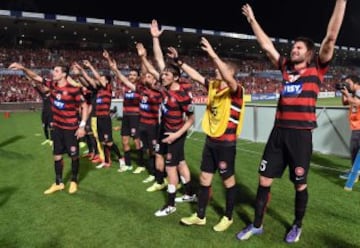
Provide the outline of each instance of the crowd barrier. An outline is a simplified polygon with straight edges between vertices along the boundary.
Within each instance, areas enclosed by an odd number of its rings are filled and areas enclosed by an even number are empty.
[[[351,132],[349,128],[348,115],[348,109],[345,107],[317,107],[316,111],[318,127],[313,130],[313,146],[314,150],[324,154],[332,154],[345,157],[349,157],[349,144]],[[245,111],[243,127],[242,132],[239,138],[255,142],[265,143],[273,126],[276,108],[276,105],[265,105],[248,103],[246,106]],[[0,104],[0,112],[4,112],[4,116],[10,117],[10,112],[27,111],[33,111],[41,109],[42,104],[33,102],[27,103],[4,103]],[[201,125],[202,116],[205,110],[205,104],[195,104],[195,122],[191,131],[197,131],[202,132]],[[116,107],[117,111],[116,115],[121,118],[122,114],[122,100],[113,100],[111,108]]]

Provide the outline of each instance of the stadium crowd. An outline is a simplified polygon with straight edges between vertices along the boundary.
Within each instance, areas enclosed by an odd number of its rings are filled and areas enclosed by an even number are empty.
[[[55,62],[62,61],[69,64],[82,58],[87,58],[100,70],[108,70],[107,63],[98,56],[99,51],[91,50],[37,49],[0,48],[0,102],[38,102],[42,100],[30,84],[24,84],[23,82],[26,78],[15,75],[7,74],[6,68],[11,61],[17,61],[24,64],[45,76],[48,75]],[[255,94],[278,93],[281,86],[281,75],[273,76],[275,75],[270,63],[264,62],[262,58],[256,59],[257,58],[248,59],[232,58],[233,61],[239,65],[240,71],[237,76],[238,81],[242,82],[245,88],[246,94]],[[359,72],[360,68],[345,66],[333,66],[328,73],[320,90],[321,92],[334,91],[335,83],[341,81],[345,75],[353,74]],[[134,50],[134,52],[114,51],[113,55],[119,63],[119,67],[126,75],[130,68],[135,68],[139,66],[139,60]],[[196,66],[197,69],[205,74],[209,73],[213,70],[213,66],[210,60],[204,56],[184,55],[184,60]],[[113,83],[113,98],[118,99],[123,97],[123,86],[115,81]],[[194,82],[193,92],[193,96],[206,96],[206,92],[202,86]]]

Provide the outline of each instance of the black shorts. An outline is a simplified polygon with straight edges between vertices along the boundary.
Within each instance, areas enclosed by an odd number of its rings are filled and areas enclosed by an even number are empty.
[[[234,175],[235,171],[236,145],[224,146],[224,144],[220,142],[212,142],[207,139],[203,148],[201,166],[201,171],[214,174],[218,170],[222,178],[226,179]]]
[[[124,115],[122,119],[121,134],[121,136],[130,136],[133,138],[139,138],[139,130],[138,132],[140,116],[138,115]]]
[[[67,130],[61,129],[57,127],[54,127],[54,130],[52,135],[53,143],[53,154],[55,155],[59,155],[67,153],[70,157],[75,157],[79,156],[79,144],[76,136],[75,135],[76,130]]]
[[[163,123],[160,123],[157,136],[157,143],[155,149],[156,154],[163,155],[165,155],[167,147],[167,144],[163,143],[162,140],[163,139],[166,137],[165,132],[164,126]]]
[[[147,125],[149,124],[140,123],[139,129],[140,139],[142,143],[144,149],[149,149],[150,153],[153,154],[155,153],[156,146],[158,142],[157,136],[158,134],[158,125]]]
[[[53,120],[52,119],[52,112],[50,111],[42,111],[41,119],[43,124],[43,125],[50,126],[50,124],[51,124]]]
[[[177,140],[170,144],[165,144],[165,166],[178,166],[181,161],[185,160],[184,149],[185,142],[187,134],[186,131],[182,136],[177,139]]]
[[[97,129],[99,141],[102,143],[112,142],[113,141],[112,132],[112,124],[110,116],[98,116],[97,119]]]
[[[290,180],[295,184],[306,184],[308,171],[309,169],[312,152],[312,134],[311,130],[293,129],[280,128],[274,127],[270,135],[263,154],[262,160],[259,167],[259,171],[260,175],[271,178],[280,178],[288,165],[289,167],[289,172]]]

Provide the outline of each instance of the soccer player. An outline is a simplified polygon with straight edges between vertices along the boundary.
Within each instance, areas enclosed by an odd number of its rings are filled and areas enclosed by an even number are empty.
[[[143,153],[139,136],[139,126],[140,114],[139,116],[140,108],[139,110],[140,102],[140,94],[130,89],[125,85],[124,88],[123,114],[122,118],[121,133],[122,142],[124,154],[125,161],[125,165],[121,165],[117,172],[122,173],[133,169],[131,158],[131,153],[130,138],[132,138],[135,144],[136,154],[138,158],[138,165],[143,167]],[[141,83],[140,80],[140,74],[138,70],[134,68],[131,68],[127,77],[128,80],[133,84]]]
[[[85,135],[85,127],[88,116],[87,104],[84,100],[80,87],[76,87],[69,83],[69,67],[60,64],[55,66],[52,71],[52,80],[48,81],[33,71],[25,67],[21,64],[14,62],[9,67],[9,69],[17,70],[21,70],[36,83],[41,83],[50,89],[50,94],[51,107],[53,115],[53,147],[55,174],[55,183],[50,186],[43,194],[50,194],[62,190],[66,187],[63,182],[63,159],[62,154],[67,153],[71,159],[71,168],[72,174],[70,186],[68,192],[71,194],[75,193],[78,189],[79,159],[79,144],[78,139]],[[79,110],[81,106],[81,120],[79,125]]]
[[[97,89],[95,112],[97,119],[97,130],[99,138],[104,150],[104,161],[95,167],[99,169],[110,167],[111,163],[111,157],[110,159],[111,152],[114,152],[118,160],[120,166],[123,162],[121,154],[117,145],[113,142],[112,133],[112,123],[110,115],[110,109],[112,96],[112,92],[111,77],[108,75],[105,76],[100,74],[88,60],[84,60],[83,62],[86,67],[90,69],[92,74],[94,78],[90,77],[87,73],[81,66],[77,64],[77,65],[85,79],[91,84],[93,88]]]
[[[167,198],[167,202],[162,208],[155,212],[155,216],[159,217],[168,215],[176,211],[175,202],[176,192],[179,179],[178,170],[183,170],[181,162],[185,160],[184,147],[186,138],[187,130],[191,127],[194,122],[194,115],[191,96],[181,85],[178,81],[180,77],[180,70],[175,66],[168,64],[162,72],[161,77],[162,85],[167,89],[163,91],[163,101],[161,105],[161,112],[165,138],[161,141],[166,145],[165,150],[165,167],[168,179]]]
[[[329,68],[329,64],[333,56],[336,42],[344,16],[347,0],[336,0],[335,6],[327,28],[326,34],[321,44],[318,55],[315,57],[315,45],[311,39],[304,37],[296,38],[293,44],[288,58],[283,57],[276,49],[272,41],[263,30],[257,21],[250,5],[245,3],[242,8],[242,12],[250,25],[261,47],[274,66],[280,70],[283,78],[281,91],[275,118],[275,123],[267,142],[259,168],[259,181],[255,203],[255,217],[253,222],[237,234],[238,240],[248,240],[251,236],[261,234],[263,230],[263,220],[266,207],[270,198],[270,188],[275,178],[280,178],[288,165],[289,168],[290,179],[294,185],[295,191],[295,217],[291,228],[287,233],[285,239],[287,243],[299,242],[302,231],[302,224],[308,202],[307,178],[312,152],[312,131],[316,126],[316,102],[320,85]]]
[[[157,142],[157,137],[159,126],[159,111],[162,100],[162,95],[158,86],[158,81],[154,75],[146,71],[145,65],[143,67],[144,75],[141,83],[133,84],[117,67],[116,62],[107,56],[108,61],[111,69],[122,83],[131,90],[138,93],[140,96],[140,119],[139,132],[142,145],[142,152],[147,153],[148,159],[146,167],[150,176],[142,181],[145,183],[152,182],[155,178],[155,150]],[[146,50],[142,43],[137,43],[136,46],[138,54],[143,61],[147,62],[146,57]],[[145,170],[145,166],[140,164],[133,173],[137,174]]]
[[[52,134],[52,114],[51,109],[50,92],[48,88],[37,84],[35,83],[31,83],[34,88],[39,94],[42,99],[42,113],[41,118],[42,122],[42,126],[45,138],[45,141],[42,142],[41,145],[49,144],[52,146],[53,143],[51,138]]]
[[[158,136],[159,142],[156,151],[156,172],[157,170],[156,182],[147,189],[148,192],[153,192],[161,190],[166,186],[166,182],[164,179],[166,173],[164,156],[166,156],[166,149],[167,145],[162,142],[165,136],[166,129],[164,125],[163,116],[162,117]],[[162,81],[163,72],[166,67],[165,59],[162,52],[159,38],[164,30],[160,30],[158,25],[157,20],[152,20],[150,27],[150,32],[152,37],[153,43],[153,49],[154,57],[160,72],[147,68],[147,69],[161,81]],[[174,199],[177,202],[191,202],[196,201],[196,195],[192,194],[191,177],[190,171],[184,156],[184,159],[179,162],[178,168],[180,176],[181,183],[183,184],[187,196]],[[176,83],[180,84],[182,90],[192,98],[191,89],[191,84],[183,84],[181,74],[179,70],[179,77],[176,81]],[[176,184],[176,188],[180,187]],[[168,68],[172,68],[168,66]]]
[[[198,195],[198,205],[197,212],[191,216],[182,218],[181,223],[188,225],[206,225],[206,209],[210,194],[212,180],[215,172],[218,171],[222,179],[226,194],[226,203],[225,212],[219,223],[214,226],[213,230],[219,232],[224,231],[230,227],[233,222],[232,215],[235,203],[236,186],[235,173],[235,163],[237,138],[240,133],[244,107],[244,99],[243,98],[244,90],[235,78],[237,68],[235,64],[229,62],[225,63],[215,52],[208,40],[204,36],[201,40],[201,48],[206,51],[216,66],[215,72],[216,78],[212,80],[207,79],[198,72],[183,61],[178,58],[178,51],[174,48],[170,46],[168,55],[175,60],[179,67],[195,81],[205,86],[208,91],[208,104],[202,122],[203,131],[207,134],[202,156],[200,179],[200,187]]]
[[[70,72],[75,81],[81,85],[82,85],[82,91],[87,104],[88,104],[88,119],[85,128],[86,134],[84,139],[88,147],[88,152],[82,156],[89,159],[93,163],[101,163],[104,159],[103,149],[101,145],[98,141],[97,126],[97,120],[95,111],[96,109],[96,101],[97,89],[92,86],[82,75],[80,71],[80,65],[76,62],[74,62],[71,67],[71,71]]]

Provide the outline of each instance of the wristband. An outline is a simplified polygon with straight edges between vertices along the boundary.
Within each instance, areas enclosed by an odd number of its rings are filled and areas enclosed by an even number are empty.
[[[85,128],[86,124],[86,122],[82,120],[79,125],[79,128]]]
[[[173,59],[175,63],[179,66],[182,66],[183,62],[183,61],[178,58],[180,57],[176,57]]]

